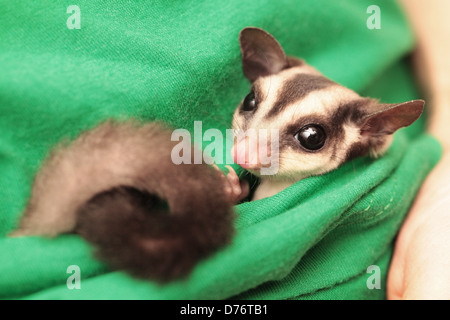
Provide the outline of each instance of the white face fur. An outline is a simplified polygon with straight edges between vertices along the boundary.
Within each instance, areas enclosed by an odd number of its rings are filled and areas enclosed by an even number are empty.
[[[245,28],[240,35],[240,41],[244,73],[252,84],[250,92],[235,111],[232,127],[244,133],[250,129],[278,130],[278,148],[262,145],[260,140],[249,141],[238,137],[232,151],[235,160],[238,153],[245,153],[245,158],[254,160],[238,163],[256,175],[261,175],[262,164],[258,156],[253,155],[262,149],[269,150],[271,161],[275,161],[278,169],[274,175],[263,175],[264,179],[279,181],[297,181],[306,177],[325,173],[334,169],[346,161],[359,156],[369,155],[378,156],[387,150],[392,140],[392,133],[401,127],[409,125],[419,117],[422,111],[424,102],[419,100],[398,104],[381,104],[373,99],[360,97],[357,93],[328,79],[315,69],[298,59],[286,57],[281,47],[275,39],[263,30],[255,28]]]
[[[325,173],[338,167],[347,157],[348,146],[360,140],[359,128],[350,122],[343,123],[342,130],[339,139],[333,139],[325,128],[330,126],[328,115],[333,114],[339,107],[347,102],[362,99],[355,92],[336,84],[321,76],[319,72],[307,65],[303,65],[284,70],[274,75],[261,77],[253,83],[253,91],[258,102],[256,108],[252,111],[242,111],[242,105],[235,111],[232,128],[246,130],[251,129],[278,130],[280,139],[284,139],[278,143],[278,150],[272,150],[268,145],[267,149],[273,151],[270,155],[272,160],[277,162],[278,172],[274,175],[268,175],[267,178],[278,179],[299,180],[308,176]],[[323,146],[316,150],[306,149],[295,136],[300,129],[311,124],[323,128],[325,132],[325,140]],[[313,81],[323,81],[323,87],[318,83],[317,88],[301,95],[297,100],[294,96],[291,101],[283,101],[282,112],[274,112],[274,107],[279,106],[287,87],[301,82],[303,77],[307,82],[309,77]],[[246,168],[258,175],[260,164],[257,160],[255,163],[248,163]],[[260,145],[255,148],[249,148],[242,152],[260,151]]]

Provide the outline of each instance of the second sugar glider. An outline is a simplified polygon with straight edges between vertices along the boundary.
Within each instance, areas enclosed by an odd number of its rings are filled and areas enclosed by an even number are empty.
[[[234,113],[232,127],[239,133],[231,151],[234,161],[262,179],[254,194],[253,200],[269,197],[306,177],[327,173],[354,158],[368,155],[376,158],[386,152],[392,141],[392,135],[396,130],[410,125],[420,117],[424,107],[423,99],[391,104],[381,103],[375,99],[363,97],[351,90],[327,78],[314,68],[300,59],[286,56],[285,52],[274,37],[262,29],[251,27],[242,30],[239,37],[242,59],[243,72],[251,84],[250,92],[243,100]],[[278,150],[271,148],[269,139],[263,140],[259,139],[251,140],[244,133],[251,129],[278,130]],[[276,161],[277,173],[269,175],[262,175],[261,171],[264,167],[259,151],[263,147],[269,151],[271,161]]]

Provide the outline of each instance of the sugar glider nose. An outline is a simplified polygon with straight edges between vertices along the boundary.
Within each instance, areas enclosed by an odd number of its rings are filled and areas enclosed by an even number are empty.
[[[261,168],[261,164],[258,156],[259,152],[257,143],[250,144],[247,136],[243,139],[239,139],[232,147],[231,152],[232,158],[235,163],[241,165],[242,168],[247,169],[257,169]]]

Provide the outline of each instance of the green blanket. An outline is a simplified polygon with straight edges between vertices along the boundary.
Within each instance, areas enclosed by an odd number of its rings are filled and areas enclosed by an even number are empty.
[[[48,151],[64,137],[74,138],[82,131],[108,118],[136,117],[147,121],[162,120],[177,128],[193,129],[195,120],[203,120],[203,128],[229,129],[233,110],[247,93],[250,86],[241,71],[238,32],[246,26],[259,26],[274,35],[288,54],[301,57],[331,78],[361,93],[389,102],[400,102],[418,97],[405,57],[413,47],[413,37],[399,7],[392,0],[376,1],[381,10],[381,29],[368,29],[365,23],[371,14],[365,11],[374,1],[334,0],[271,1],[252,0],[204,1],[194,0],[172,1],[97,0],[57,1],[0,0],[0,298],[49,299],[222,299],[226,298],[261,299],[381,299],[385,297],[385,284],[395,236],[423,180],[440,157],[440,146],[433,138],[423,133],[424,119],[395,134],[394,144],[385,156],[377,160],[365,158],[355,160],[328,174],[303,180],[273,197],[236,206],[238,218],[236,222],[237,233],[232,244],[198,265],[189,279],[162,285],[134,279],[122,272],[113,272],[92,257],[90,246],[77,235],[66,235],[51,239],[35,237],[9,238],[5,236],[15,227],[29,195],[32,179]],[[66,282],[70,275],[66,269],[72,265],[80,266],[81,274],[81,289],[69,289]],[[75,3],[80,9],[80,29],[68,29],[77,18],[66,8]],[[382,289],[369,289],[366,282],[379,275]],[[371,264],[379,267],[379,274],[366,272]]]

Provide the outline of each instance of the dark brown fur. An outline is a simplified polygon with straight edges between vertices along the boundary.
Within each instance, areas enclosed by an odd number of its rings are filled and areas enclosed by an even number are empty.
[[[96,247],[97,256],[114,268],[123,269],[143,278],[165,281],[187,275],[197,261],[230,242],[233,232],[233,214],[230,201],[226,196],[224,180],[215,169],[205,164],[185,164],[175,165],[171,159],[171,151],[178,142],[171,141],[171,130],[159,124],[153,123],[144,124],[130,121],[109,121],[84,133],[72,143],[56,149],[45,163],[34,181],[31,199],[18,228],[12,235],[17,236],[35,235],[54,236],[68,232],[77,232]],[[192,159],[194,154],[190,142],[183,141],[191,151]]]
[[[76,231],[96,247],[96,256],[113,267],[119,269],[123,269],[138,277],[149,279],[155,279],[162,282],[186,276],[200,259],[204,258],[231,241],[233,217],[226,202],[220,200],[223,196],[223,192],[217,186],[216,178],[212,175],[207,174],[203,183],[209,186],[209,191],[204,190],[201,198],[192,187],[192,182],[187,182],[173,187],[172,194],[167,197],[172,201],[177,201],[177,205],[183,205],[185,209],[181,212],[169,212],[171,204],[152,194],[129,187],[118,187],[96,195],[88,203],[78,210],[78,217]]]
[[[292,79],[286,81],[278,94],[277,100],[274,104],[270,111],[267,113],[267,117],[270,118],[274,117],[283,112],[284,109],[290,104],[297,102],[308,94],[313,91],[320,90],[332,85],[335,84],[334,82],[321,75],[303,74],[298,74]]]

